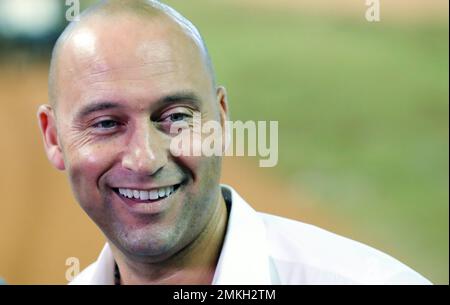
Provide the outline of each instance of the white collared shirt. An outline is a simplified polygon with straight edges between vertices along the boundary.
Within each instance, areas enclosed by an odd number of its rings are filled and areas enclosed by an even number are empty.
[[[410,268],[386,254],[358,242],[337,235],[308,224],[272,215],[257,212],[244,201],[235,190],[228,186],[221,185],[231,193],[231,208],[225,238],[213,280],[213,284],[217,285],[234,284],[432,284],[428,280]],[[106,244],[97,260],[78,275],[70,284],[101,284],[110,285],[114,284],[114,276],[115,262],[110,247]]]

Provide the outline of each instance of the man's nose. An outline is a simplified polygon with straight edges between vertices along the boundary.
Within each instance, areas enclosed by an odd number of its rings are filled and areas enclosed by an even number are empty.
[[[164,146],[164,141],[155,129],[153,131],[148,122],[136,127],[127,147],[122,159],[122,166],[126,169],[142,175],[153,175],[166,165],[168,158],[167,160],[166,150]]]

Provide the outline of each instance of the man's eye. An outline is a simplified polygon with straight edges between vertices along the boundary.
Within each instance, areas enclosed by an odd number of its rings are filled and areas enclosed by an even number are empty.
[[[159,127],[165,132],[172,134],[173,133],[178,133],[180,129],[184,129],[192,127],[194,114],[190,110],[178,107],[182,109],[172,109],[164,113],[157,122]]]
[[[110,129],[114,128],[118,126],[118,123],[116,121],[112,120],[104,120],[99,122],[98,122],[93,125],[94,128],[105,129]]]
[[[191,117],[189,114],[183,113],[173,113],[168,116],[168,119],[173,122],[181,121],[187,119]]]

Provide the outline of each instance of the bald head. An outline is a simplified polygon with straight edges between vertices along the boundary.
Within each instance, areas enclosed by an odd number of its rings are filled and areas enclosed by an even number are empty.
[[[183,41],[193,45],[201,59],[208,74],[213,88],[216,86],[214,69],[205,43],[196,27],[186,18],[169,6],[154,0],[105,0],[89,8],[82,13],[79,20],[70,23],[59,37],[54,47],[50,64],[49,81],[49,97],[51,105],[55,107],[58,101],[59,81],[59,73],[62,67],[62,62],[67,62],[66,57],[74,56],[73,52],[80,53],[93,57],[100,57],[98,45],[100,43],[107,48],[117,48],[119,40],[125,40],[130,36],[134,36],[138,26],[148,31],[148,39],[154,37],[153,32],[161,32],[162,27],[166,30],[163,35],[170,36],[172,32],[177,35],[180,42],[178,52],[183,52],[187,49],[181,46]],[[99,40],[98,38],[111,30],[109,26],[122,20],[125,29],[128,25],[129,32],[114,33],[107,39]],[[142,43],[145,43],[146,37],[142,36]],[[120,46],[127,48],[127,44]],[[131,28],[134,22],[135,29]]]

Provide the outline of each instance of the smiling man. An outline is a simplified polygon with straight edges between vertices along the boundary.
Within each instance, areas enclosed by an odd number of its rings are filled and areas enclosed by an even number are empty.
[[[79,204],[105,235],[107,242],[98,260],[81,273],[72,283],[77,284],[306,284],[358,283],[429,283],[423,277],[394,259],[376,250],[309,225],[256,212],[230,187],[220,185],[221,156],[176,155],[169,146],[179,129],[192,130],[194,113],[200,114],[202,122],[214,121],[223,126],[227,118],[228,109],[225,88],[216,85],[213,69],[207,49],[197,29],[186,19],[169,7],[156,1],[104,1],[83,13],[79,21],[69,25],[57,42],[52,57],[49,79],[50,104],[39,107],[38,116],[48,158],[57,169],[67,171],[72,190]]]

